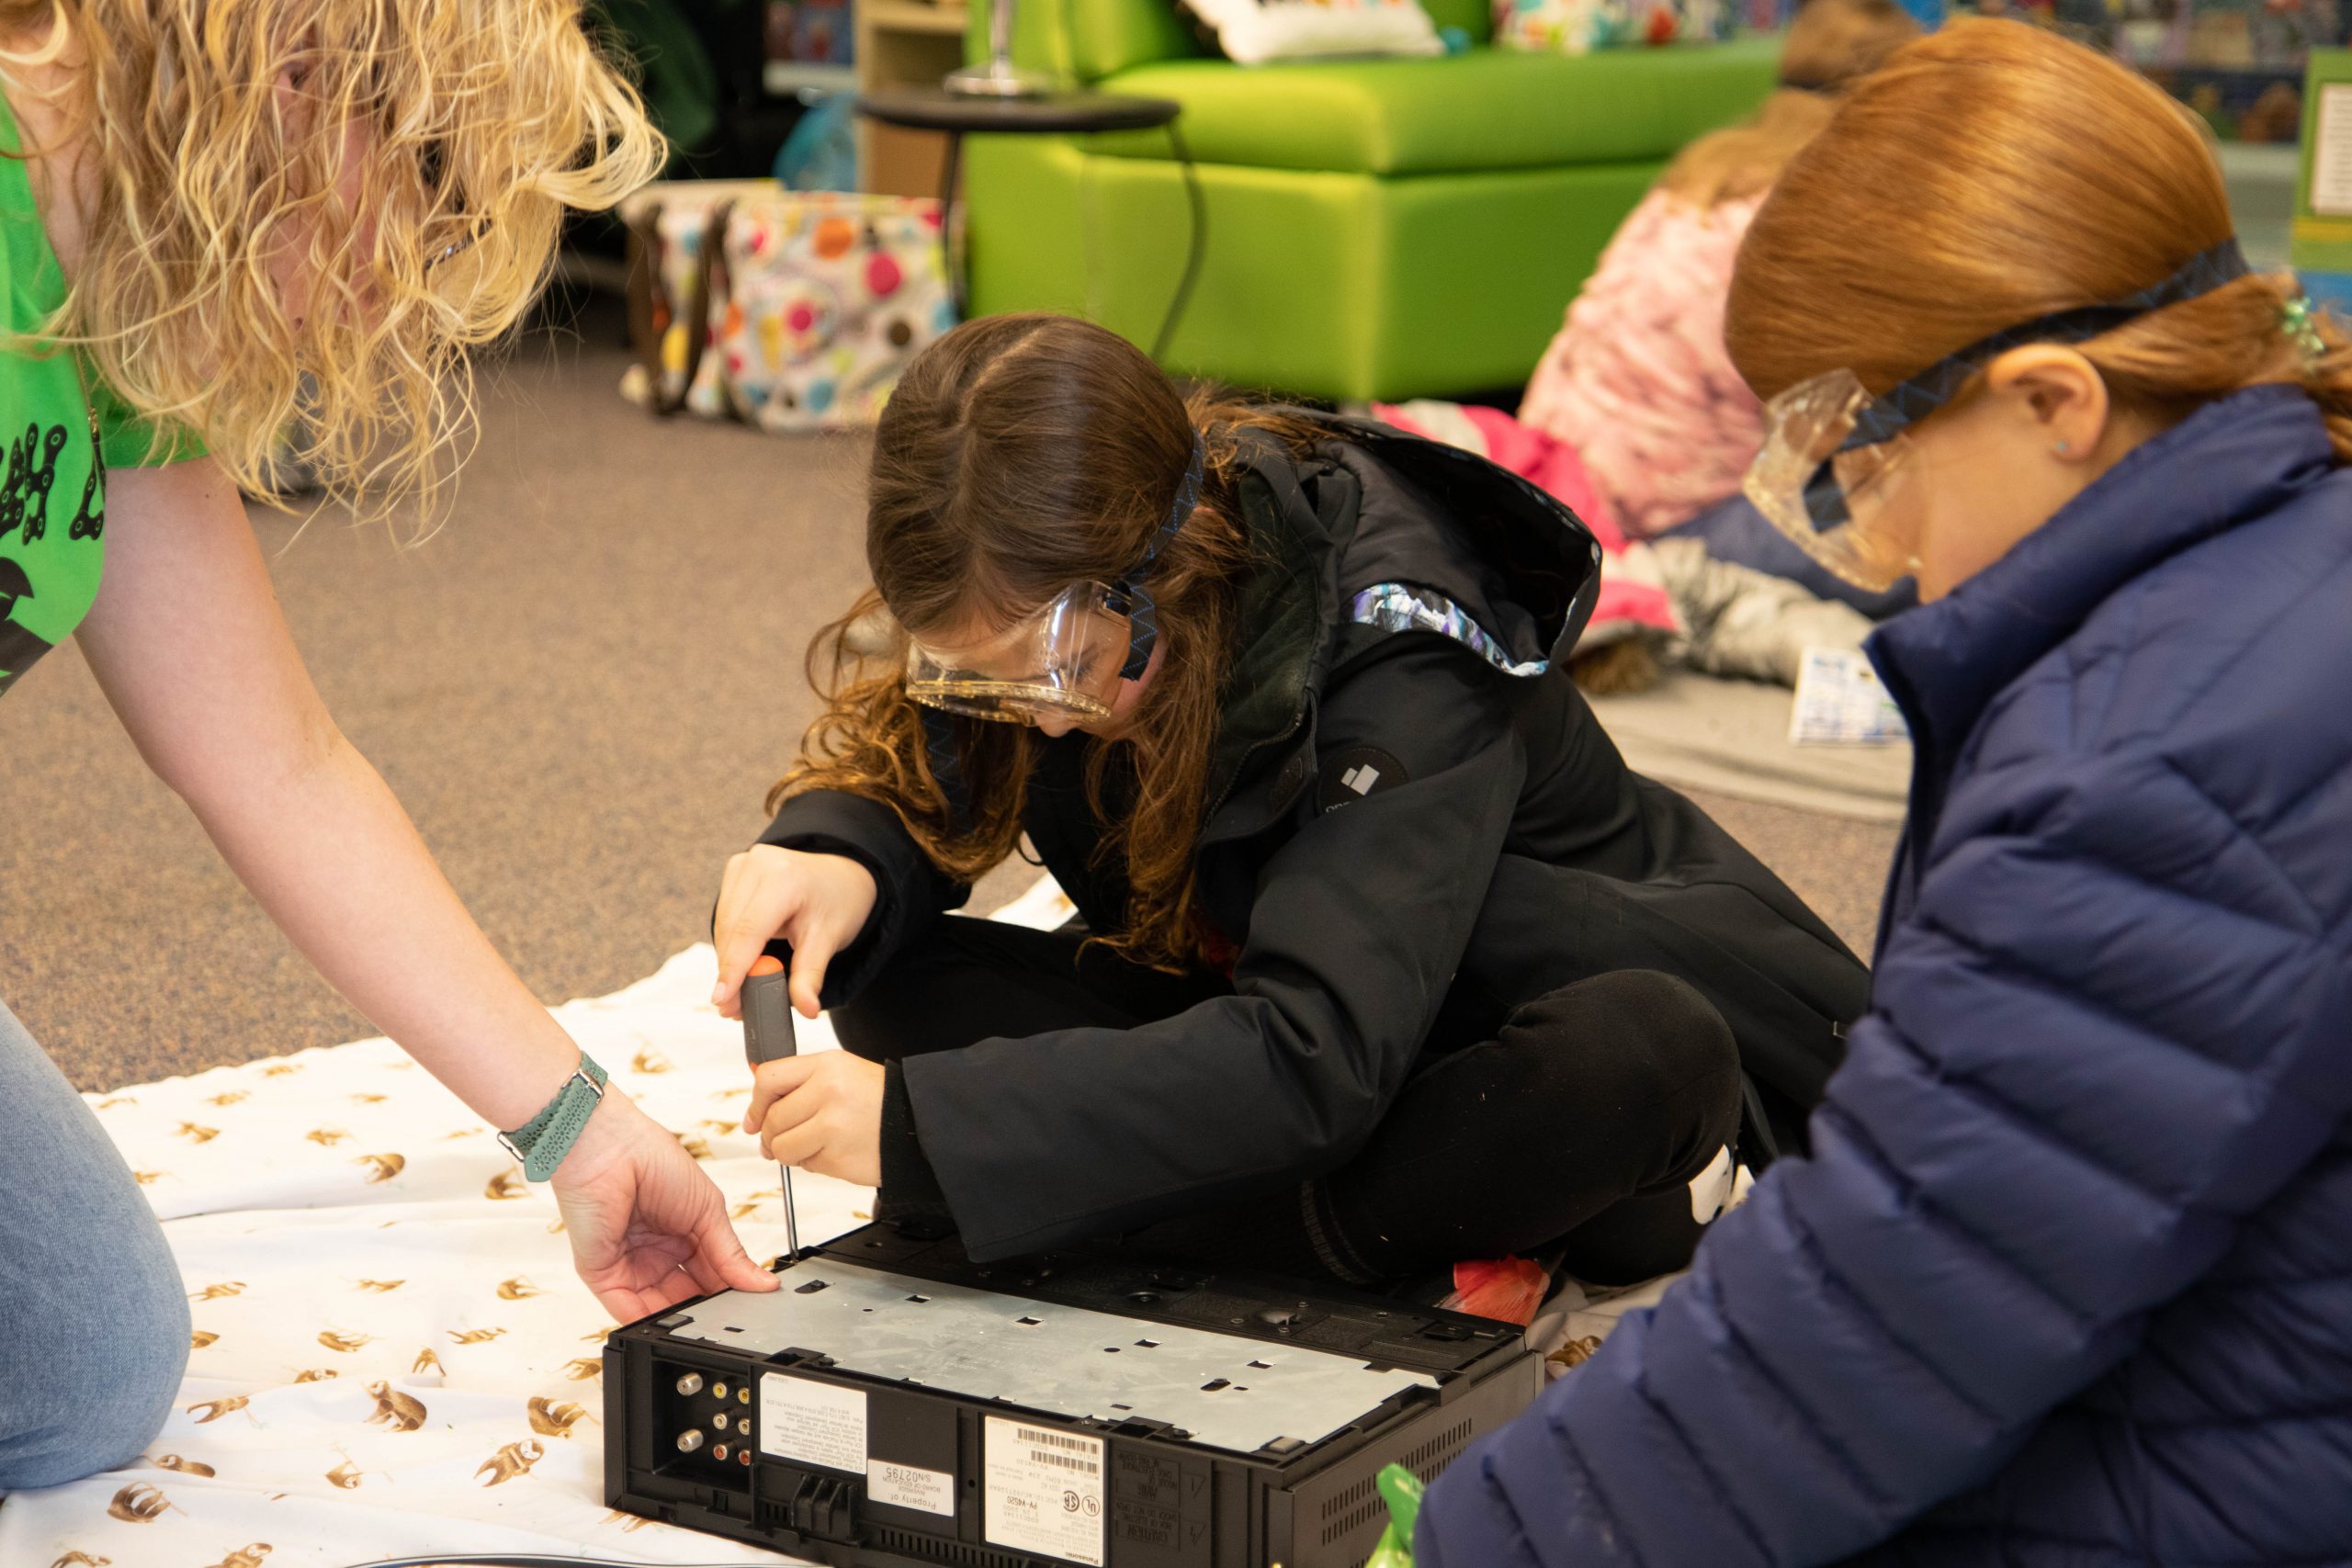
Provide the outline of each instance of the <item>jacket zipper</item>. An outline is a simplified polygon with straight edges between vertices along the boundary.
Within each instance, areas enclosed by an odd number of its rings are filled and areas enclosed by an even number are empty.
[[[1203,813],[1204,832],[1196,846],[1202,847],[1222,840],[1208,835],[1207,826],[1235,792],[1250,759],[1261,750],[1284,741],[1296,733],[1313,700],[1311,694],[1304,697],[1289,721],[1282,730],[1251,745],[1242,755],[1226,786]]]

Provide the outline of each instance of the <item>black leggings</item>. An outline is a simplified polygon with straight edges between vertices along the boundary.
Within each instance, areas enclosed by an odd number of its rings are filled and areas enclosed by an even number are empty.
[[[1493,1040],[1424,1058],[1363,1147],[1341,1168],[1302,1185],[1292,1202],[1254,1201],[1164,1222],[1127,1238],[1136,1248],[1173,1259],[1295,1274],[1310,1268],[1357,1285],[1393,1285],[1460,1260],[1559,1251],[1569,1272],[1602,1283],[1637,1280],[1687,1264],[1700,1233],[1687,1186],[1736,1134],[1740,1100],[1738,1056],[1729,1030],[1715,1010],[1685,982],[1654,971],[1621,971],[1594,976],[1519,1006]],[[1216,974],[1161,975],[1082,943],[1082,931],[1046,932],[971,919],[944,918],[833,1017],[844,1047],[875,1061],[1073,1027],[1136,1027],[1232,989]]]

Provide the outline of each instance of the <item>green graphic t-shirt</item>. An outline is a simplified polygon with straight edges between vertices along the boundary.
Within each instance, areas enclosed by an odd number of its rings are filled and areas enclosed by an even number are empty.
[[[42,228],[11,110],[0,95],[0,292],[6,299],[5,337],[0,342],[0,694],[79,624],[96,598],[104,563],[106,468],[152,466],[201,454],[201,446],[189,436],[159,438],[152,425],[139,419],[69,351],[46,349],[39,340],[65,295],[64,277]]]

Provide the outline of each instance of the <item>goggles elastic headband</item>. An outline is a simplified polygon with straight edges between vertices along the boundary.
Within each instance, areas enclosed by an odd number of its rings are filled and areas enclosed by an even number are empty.
[[[1145,582],[1164,547],[1179,531],[1196,506],[1204,475],[1205,457],[1204,439],[1196,433],[1188,466],[1176,491],[1168,518],[1155,535],[1139,564],[1109,585],[1125,603],[1131,625],[1130,646],[1120,675],[1125,680],[1139,680],[1148,667],[1157,638],[1154,600]]]
[[[1947,356],[1874,400],[1860,412],[1838,454],[1882,444],[1946,404],[1987,362],[2010,348],[2030,343],[2075,344],[2087,341],[2139,316],[2207,294],[2251,272],[2235,237],[2195,255],[2159,283],[2117,300],[2051,313],[1989,335]],[[1831,460],[1824,459],[1805,487],[1806,510],[1818,527],[1826,528],[1849,520],[1846,498],[1832,471]]]

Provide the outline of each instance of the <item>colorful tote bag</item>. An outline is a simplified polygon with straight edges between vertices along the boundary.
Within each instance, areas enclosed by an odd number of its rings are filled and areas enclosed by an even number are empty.
[[[933,199],[720,186],[706,192],[692,184],[662,187],[632,213],[639,254],[632,288],[641,288],[637,332],[642,366],[629,379],[638,396],[662,413],[684,410],[786,433],[871,424],[911,355],[956,321],[942,260],[940,208]]]

